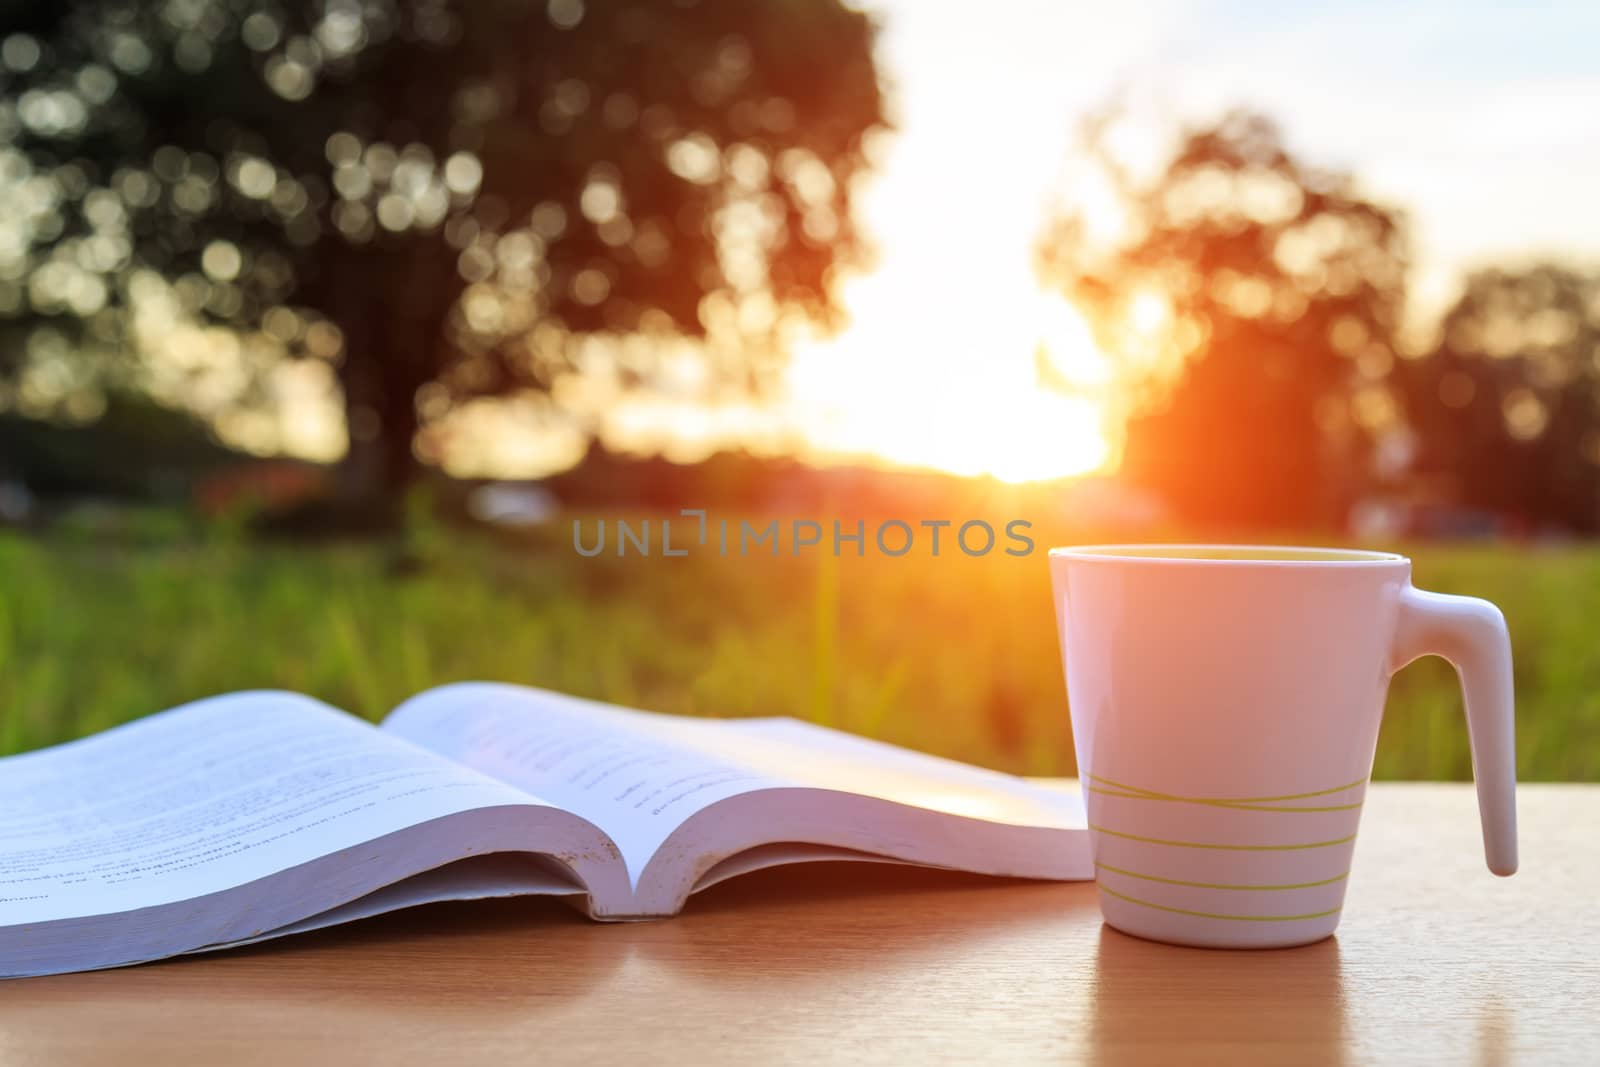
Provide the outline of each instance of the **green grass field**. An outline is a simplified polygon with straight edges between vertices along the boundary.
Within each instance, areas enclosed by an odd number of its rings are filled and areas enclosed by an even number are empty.
[[[292,688],[374,719],[422,687],[462,679],[505,679],[670,712],[731,716],[781,713],[1024,774],[1071,774],[1073,761],[1044,557],[834,558],[577,558],[565,524],[518,543],[434,530],[421,567],[393,568],[391,551],[380,546],[266,547],[229,538],[147,539],[150,543],[57,537],[47,541],[0,533],[0,754],[72,739],[193,698],[246,687]],[[1419,586],[1486,596],[1501,603],[1512,627],[1517,667],[1519,766],[1526,779],[1600,779],[1600,548],[1419,546],[1413,552]],[[1433,659],[1404,670],[1392,689],[1377,760],[1379,778],[1470,778],[1467,738],[1451,671]]]

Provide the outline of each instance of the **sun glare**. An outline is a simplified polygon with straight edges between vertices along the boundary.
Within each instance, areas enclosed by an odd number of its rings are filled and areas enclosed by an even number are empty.
[[[891,278],[868,278],[852,325],[836,338],[801,348],[788,377],[791,410],[807,440],[826,458],[867,456],[969,476],[987,475],[1013,483],[1092,473],[1108,460],[1109,450],[1096,390],[1108,379],[1108,366],[1081,317],[1066,302],[1028,287],[1015,297],[1000,292],[987,306],[1005,314],[962,317],[941,312],[938,303],[897,292]]]
[[[1007,83],[1006,61],[996,59],[995,79],[948,79],[937,57],[969,54],[947,19],[921,4],[898,11],[902,35],[891,51],[901,113],[876,177],[861,186],[857,207],[862,228],[879,251],[872,271],[844,285],[838,297],[850,321],[837,336],[798,347],[788,372],[784,413],[819,458],[877,457],[889,462],[1020,482],[1085,474],[1107,465],[1112,365],[1099,349],[1081,315],[1060,296],[1042,291],[1034,267],[1034,246],[1051,202],[1067,136],[1050,122],[1070,114],[1061,79],[1051,74],[1021,94],[987,87]],[[1026,109],[1013,106],[1019,94],[1031,101]]]

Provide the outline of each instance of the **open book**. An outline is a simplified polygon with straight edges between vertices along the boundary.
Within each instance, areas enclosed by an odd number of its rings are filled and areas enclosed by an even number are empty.
[[[122,965],[282,936],[427,902],[529,894],[566,896],[597,920],[629,920],[673,916],[697,890],[757,868],[811,860],[871,859],[1026,878],[1092,878],[1084,814],[1077,794],[1032,785],[1023,780],[786,719],[711,720],[657,715],[515,686],[472,682],[431,690],[406,701],[377,728],[302,695],[251,691],[199,701],[82,740],[0,760],[0,977],[18,977]]]

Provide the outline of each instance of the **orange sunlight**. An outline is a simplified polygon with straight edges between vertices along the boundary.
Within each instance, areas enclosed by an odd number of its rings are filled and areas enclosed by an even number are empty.
[[[862,280],[851,294],[852,322],[836,338],[799,346],[788,372],[789,413],[805,438],[822,458],[872,457],[903,465],[933,468],[960,475],[988,475],[1011,483],[1091,473],[1106,464],[1110,450],[1095,390],[1107,380],[1107,365],[1081,316],[1063,300],[1029,286],[969,296],[982,312],[999,311],[965,318],[937,300],[919,297],[921,277],[879,275]]]
[[[1019,482],[1086,474],[1106,466],[1110,458],[1106,419],[1110,366],[1081,314],[1062,297],[1042,290],[1033,270],[1033,242],[1046,216],[1045,189],[1056,168],[1040,159],[1031,169],[1007,172],[960,131],[973,129],[958,119],[950,125],[923,129],[912,123],[894,135],[883,170],[861,192],[858,211],[880,258],[868,274],[847,281],[839,297],[850,319],[837,336],[797,345],[787,373],[783,415],[821,458],[876,457],[889,462]],[[1016,129],[985,134],[1027,144],[1028,130]]]
[[[1096,47],[1070,48],[1077,17],[1052,5],[1029,8],[1025,15],[1038,34],[1020,34],[1016,11],[977,19],[968,5],[879,0],[886,23],[882,58],[894,86],[895,128],[882,146],[876,173],[858,189],[857,212],[878,256],[870,272],[845,284],[839,298],[850,320],[836,337],[799,346],[788,372],[782,415],[820,458],[877,457],[886,461],[1019,482],[1086,474],[1112,465],[1115,399],[1109,365],[1081,316],[1059,296],[1043,292],[1034,271],[1034,246],[1061,178],[1073,116],[1095,101],[1115,65],[1110,54],[1153,31],[1143,18],[1097,17]]]

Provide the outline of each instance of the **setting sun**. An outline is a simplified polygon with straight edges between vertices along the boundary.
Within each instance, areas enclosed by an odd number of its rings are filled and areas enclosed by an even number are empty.
[[[1030,87],[1025,108],[1017,106],[1016,79],[1005,77],[1006,49],[961,52],[994,76],[950,81],[937,58],[960,50],[958,41],[944,37],[941,20],[898,9],[885,42],[896,68],[896,127],[857,198],[861,225],[878,252],[870,271],[845,283],[838,297],[849,320],[837,336],[798,346],[786,375],[782,414],[820,458],[870,458],[1016,482],[1084,474],[1105,466],[1110,458],[1109,364],[1078,312],[1060,296],[1042,290],[1034,269],[1034,245],[1062,164],[1073,79],[1048,79]],[[1061,126],[1040,137],[1058,115]]]
[[[1077,310],[1058,295],[1042,290],[1034,268],[1035,243],[1060,180],[1073,115],[1094,100],[1094,74],[1109,60],[1074,49],[1070,69],[1061,68],[1063,35],[1024,43],[1005,19],[968,19],[961,9],[894,3],[885,12],[884,60],[894,72],[895,127],[857,198],[861,226],[878,251],[870,272],[845,284],[839,298],[850,320],[837,336],[798,347],[787,375],[782,415],[820,458],[876,457],[885,461],[1018,482],[1085,474],[1111,465],[1115,427],[1112,367]],[[1101,39],[1140,37],[1143,24],[1113,20]],[[949,65],[959,63],[971,76],[952,80]]]
[[[939,300],[923,300],[881,276],[863,281],[853,323],[840,336],[797,350],[787,380],[792,417],[811,446],[828,457],[868,456],[900,464],[1020,482],[1083,474],[1101,467],[1110,455],[1104,420],[1094,390],[1105,382],[1109,370],[1080,316],[1062,300],[1019,286],[1017,299],[997,290],[986,305],[1016,313],[977,322],[944,312]],[[1041,375],[1041,357],[1050,373]]]

